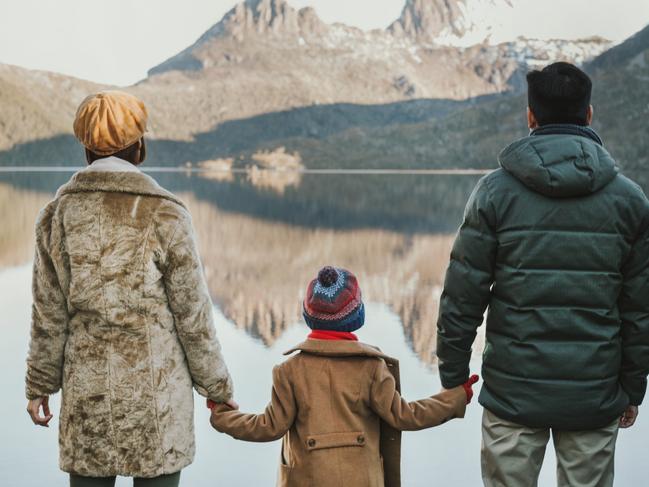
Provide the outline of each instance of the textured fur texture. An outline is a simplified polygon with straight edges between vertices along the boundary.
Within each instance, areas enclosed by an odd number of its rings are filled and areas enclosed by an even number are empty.
[[[29,399],[53,394],[62,388],[62,404],[60,414],[60,465],[63,471],[86,476],[126,476],[149,477],[175,472],[190,464],[195,456],[192,384],[200,394],[220,403],[232,397],[232,385],[213,326],[212,307],[197,251],[191,218],[181,201],[142,173],[81,171],[59,190],[54,201],[44,207],[37,221],[33,284],[33,318],[25,389]]]
[[[383,354],[376,348],[356,341],[308,340],[286,353],[301,352],[273,369],[273,387],[271,401],[263,414],[246,414],[221,405],[214,408],[210,423],[218,430],[239,439],[259,442],[272,441],[283,437],[282,452],[277,483],[277,487],[400,487],[401,430],[420,430],[438,425],[452,418],[465,416],[466,394],[462,386],[419,401],[407,402],[399,393],[399,362]]]

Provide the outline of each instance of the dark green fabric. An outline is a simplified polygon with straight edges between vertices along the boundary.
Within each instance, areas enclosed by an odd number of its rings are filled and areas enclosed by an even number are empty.
[[[87,477],[70,474],[70,487],[115,487],[116,477]]]
[[[153,478],[133,478],[133,487],[178,487],[180,479],[180,472],[174,473]],[[116,477],[103,477],[99,478],[93,477],[84,477],[71,474],[70,477],[70,487],[115,487]]]
[[[644,397],[649,366],[649,202],[638,185],[618,173],[615,163],[603,147],[588,138],[574,135],[549,135],[523,138],[504,150],[500,158],[501,168],[482,179],[472,193],[452,253],[440,306],[437,349],[442,384],[449,389],[468,380],[471,347],[488,306],[486,341],[483,357],[483,385],[479,403],[501,418],[532,427],[549,427],[566,430],[597,429],[615,420],[629,403],[639,405]]]
[[[180,472],[175,473],[153,478],[135,478],[133,483],[134,487],[178,487],[180,480]]]

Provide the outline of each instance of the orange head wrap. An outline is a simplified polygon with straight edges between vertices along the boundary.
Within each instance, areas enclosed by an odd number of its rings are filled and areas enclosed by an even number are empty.
[[[113,154],[137,142],[145,134],[148,116],[144,103],[134,96],[120,91],[105,91],[87,97],[78,108],[74,123],[74,134],[86,148],[98,155],[108,155]]]

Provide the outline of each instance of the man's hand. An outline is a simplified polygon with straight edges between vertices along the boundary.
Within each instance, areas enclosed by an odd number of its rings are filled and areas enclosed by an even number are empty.
[[[229,407],[229,408],[233,410],[239,410],[239,406],[232,398],[224,403],[221,404],[223,404]],[[221,403],[216,403],[213,401],[209,399],[207,399],[207,406],[209,409],[213,409],[216,405]]]
[[[622,416],[619,423],[620,428],[628,428],[634,425],[635,422],[639,413],[638,406],[631,406],[631,405],[627,407]]]
[[[49,421],[53,418],[53,414],[51,414],[49,407],[49,396],[45,396],[40,398],[34,399],[29,401],[27,407],[27,411],[31,418],[34,424],[40,426],[49,427]],[[42,407],[43,415],[40,414],[40,410]]]

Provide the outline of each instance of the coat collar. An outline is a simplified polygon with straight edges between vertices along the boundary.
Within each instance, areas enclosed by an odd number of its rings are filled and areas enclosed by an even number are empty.
[[[90,192],[103,192],[124,193],[138,195],[153,196],[166,199],[186,208],[183,202],[170,192],[161,187],[153,178],[139,171],[135,172],[131,171],[93,170],[84,169],[74,174],[70,181],[59,188],[56,195],[56,199],[66,194]]]
[[[127,161],[113,156],[109,156],[95,161],[84,169],[85,172],[99,171],[102,172],[140,172],[139,168]]]
[[[398,360],[384,354],[376,347],[361,342],[353,341],[345,341],[319,340],[309,339],[285,352],[284,355],[289,355],[295,352],[302,352],[310,354],[326,356],[339,357],[360,356],[381,358],[391,363],[396,363]]]

